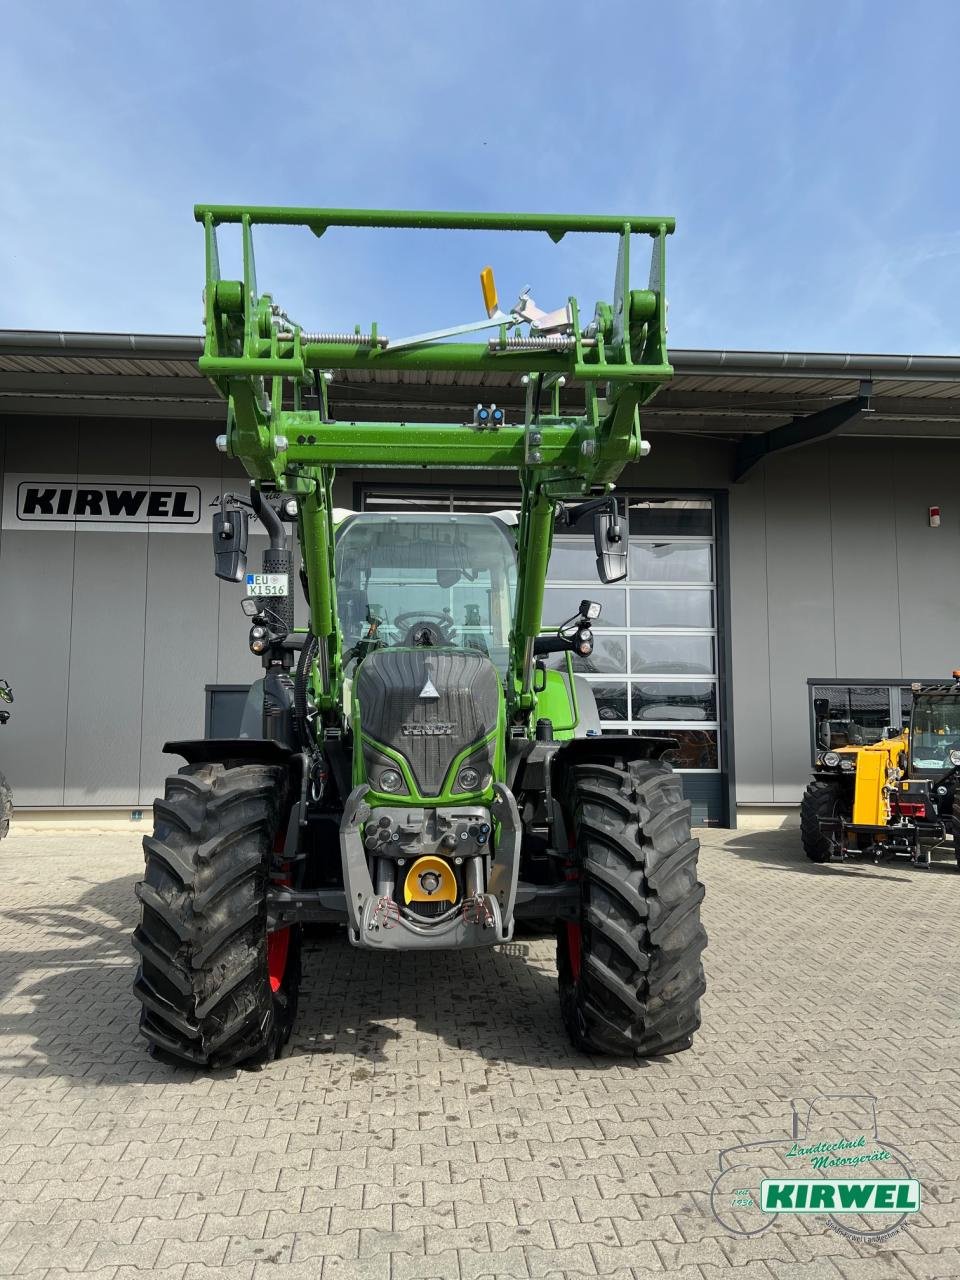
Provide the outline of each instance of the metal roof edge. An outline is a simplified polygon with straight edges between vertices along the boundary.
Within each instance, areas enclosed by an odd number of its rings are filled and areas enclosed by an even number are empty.
[[[815,353],[793,351],[694,349],[681,348],[671,351],[671,361],[678,374],[745,375],[753,373],[767,376],[868,378],[872,376],[960,378],[960,355],[911,354]],[[197,335],[135,334],[34,330],[0,330],[0,351],[43,354],[57,352],[140,356],[157,355],[197,356],[203,349],[203,338]]]

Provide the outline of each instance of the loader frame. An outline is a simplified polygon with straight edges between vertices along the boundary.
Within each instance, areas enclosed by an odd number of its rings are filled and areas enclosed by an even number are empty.
[[[517,469],[522,495],[518,534],[518,584],[506,688],[508,719],[532,737],[534,641],[540,631],[544,587],[558,503],[608,494],[624,465],[644,455],[648,447],[641,437],[638,411],[672,375],[666,345],[665,240],[675,227],[672,218],[280,208],[198,205],[194,212],[205,233],[205,344],[198,368],[215,382],[228,402],[227,428],[219,446],[242,463],[258,490],[298,498],[297,522],[309,597],[310,629],[320,644],[310,687],[319,712],[318,729],[335,724],[342,697],[343,665],[334,586],[334,526],[332,488],[335,467]],[[311,333],[290,319],[272,296],[258,291],[254,253],[254,226],[279,225],[306,228],[318,237],[335,227],[542,232],[558,242],[567,233],[608,233],[618,241],[612,303],[597,302],[590,322],[584,324],[576,298],[567,301],[570,324],[565,333],[517,338],[505,322],[485,342],[423,342],[392,347],[374,323],[350,333]],[[520,373],[527,392],[523,420],[493,426],[476,422],[337,422],[330,416],[332,370]],[[222,224],[240,225],[243,265],[237,279],[222,276],[217,231]],[[638,234],[652,239],[650,271],[644,288],[631,288],[631,247]],[[560,388],[573,379],[583,386],[583,412],[572,415],[561,407]]]

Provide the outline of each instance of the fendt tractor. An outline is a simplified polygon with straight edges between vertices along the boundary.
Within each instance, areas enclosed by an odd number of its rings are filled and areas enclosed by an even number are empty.
[[[863,857],[879,861],[887,857],[909,858],[915,865],[930,868],[932,852],[950,838],[960,869],[960,670],[955,670],[952,682],[935,685],[913,684],[909,727],[898,729],[890,726],[878,739],[852,721],[835,725],[827,717],[827,708],[818,708],[819,742],[814,776],[806,788],[801,805],[801,840],[807,857],[817,863]]]
[[[697,845],[667,739],[603,733],[589,684],[574,674],[573,658],[589,656],[600,606],[587,598],[559,630],[544,630],[541,615],[554,526],[587,520],[604,583],[625,577],[628,528],[612,490],[623,465],[646,455],[638,411],[672,375],[666,347],[665,244],[674,222],[666,218],[312,210],[199,206],[206,244],[205,343],[199,366],[227,399],[227,425],[217,447],[242,464],[252,481],[248,494],[224,494],[212,521],[216,572],[225,581],[245,582],[250,650],[263,661],[236,738],[169,742],[164,749],[187,761],[156,800],[135,938],[142,1032],[155,1055],[206,1067],[263,1063],[281,1051],[296,1013],[303,926],[340,924],[353,946],[379,952],[456,950],[504,945],[524,918],[557,933],[560,1013],[573,1044],[584,1051],[646,1056],[687,1050],[698,1027],[703,978]],[[295,224],[320,236],[340,227],[546,232],[555,242],[568,233],[613,233],[619,244],[612,299],[584,319],[576,299],[545,313],[524,290],[509,312],[501,309],[491,268],[480,272],[485,317],[394,342],[378,331],[307,332],[255,283],[253,231],[256,224]],[[519,510],[498,515],[342,512],[333,506],[334,467],[516,469]],[[511,373],[522,388],[515,413],[483,402],[457,422],[341,421],[335,415],[337,377],[355,371],[467,376],[482,398],[484,375]],[[239,223],[243,278],[221,277],[217,229]],[[653,240],[649,283],[631,288],[629,254],[637,235]],[[308,627],[294,629],[292,532],[299,541]],[[245,573],[250,515],[270,537],[260,573]]]

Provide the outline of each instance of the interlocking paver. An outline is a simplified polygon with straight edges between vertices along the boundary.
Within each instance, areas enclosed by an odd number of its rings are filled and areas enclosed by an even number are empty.
[[[301,1280],[564,1280],[595,1276],[623,1280],[670,1274],[682,1280],[947,1280],[960,1274],[960,1082],[957,997],[949,966],[930,962],[930,939],[942,960],[960,943],[959,881],[947,863],[923,874],[904,865],[812,868],[800,854],[796,832],[704,833],[708,990],[701,1033],[691,1053],[648,1064],[588,1059],[570,1049],[558,1025],[552,940],[531,932],[492,954],[376,956],[325,939],[308,938],[300,1016],[288,1054],[262,1071],[202,1075],[154,1063],[137,1035],[129,939],[141,856],[134,836],[40,835],[15,829],[0,851],[5,888],[0,933],[0,1274],[42,1280],[82,1274],[95,1280]],[[823,1092],[877,1095],[883,1136],[906,1154],[924,1187],[924,1211],[885,1246],[858,1244],[832,1232],[820,1218],[779,1220],[760,1237],[734,1238],[710,1213],[709,1192],[722,1148],[786,1134],[791,1104]]]

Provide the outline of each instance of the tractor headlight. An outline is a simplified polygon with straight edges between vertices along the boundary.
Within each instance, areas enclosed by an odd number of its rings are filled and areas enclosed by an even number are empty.
[[[841,760],[841,770],[847,772],[855,772],[856,768],[856,763],[854,759],[848,757]]]
[[[378,779],[378,787],[382,792],[389,793],[395,793],[400,792],[403,787],[403,779],[401,773],[395,769],[385,769],[380,772]]]
[[[480,782],[480,774],[478,770],[471,766],[466,766],[459,771],[456,784],[458,790],[470,792],[477,790]]]
[[[822,764],[828,768],[835,768],[839,766],[841,761],[840,755],[832,751],[824,754],[822,758]]]
[[[950,750],[948,757],[951,765],[955,767],[960,767],[960,749],[956,748]]]

